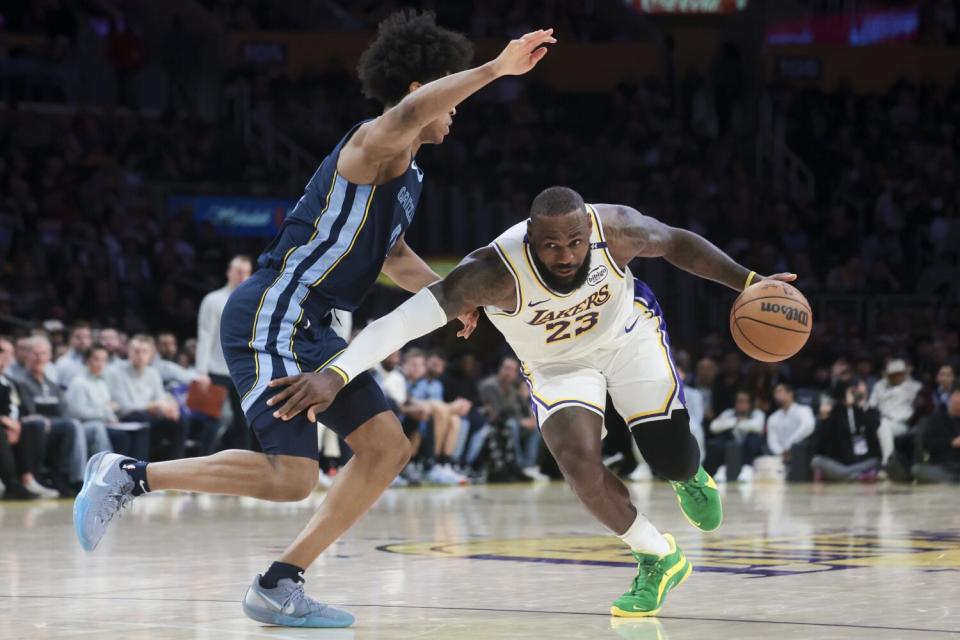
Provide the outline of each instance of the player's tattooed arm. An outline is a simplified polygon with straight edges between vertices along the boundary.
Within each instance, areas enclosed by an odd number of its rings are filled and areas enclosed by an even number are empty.
[[[647,258],[662,257],[675,266],[700,277],[720,283],[738,291],[755,282],[766,278],[740,265],[708,240],[691,231],[667,225],[628,206],[622,205],[596,205],[607,238],[609,250],[618,264],[625,265],[637,257]],[[767,276],[772,279],[791,281],[796,279],[795,274],[784,273]]]
[[[493,247],[484,247],[473,252],[467,256],[441,281],[433,284],[429,288],[449,319],[483,306],[493,306],[506,311],[513,311],[517,303],[515,281]]]
[[[330,406],[338,393],[348,382],[410,341],[441,327],[453,318],[475,313],[479,306],[492,305],[508,311],[516,304],[515,282],[494,249],[488,247],[474,252],[468,256],[443,280],[421,291],[389,314],[373,322],[357,335],[345,351],[322,370],[273,380],[268,386],[281,389],[267,401],[267,406],[276,407],[273,416],[286,421],[306,410],[308,420],[313,421]]]

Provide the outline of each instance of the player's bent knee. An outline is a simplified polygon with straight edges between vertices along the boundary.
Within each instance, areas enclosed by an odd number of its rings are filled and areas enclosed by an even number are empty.
[[[256,497],[279,502],[292,502],[304,500],[311,495],[318,482],[318,464],[313,460],[305,457],[289,456],[275,456],[272,463],[273,472],[264,478],[263,495]]]
[[[674,410],[669,418],[639,424],[630,429],[641,453],[655,474],[668,480],[679,481],[688,480],[696,474],[700,463],[699,445],[690,431],[687,410]]]
[[[368,460],[376,466],[388,466],[398,472],[408,463],[413,453],[412,446],[395,416],[391,413],[384,413],[375,417],[363,425],[347,438],[347,442],[358,457]]]

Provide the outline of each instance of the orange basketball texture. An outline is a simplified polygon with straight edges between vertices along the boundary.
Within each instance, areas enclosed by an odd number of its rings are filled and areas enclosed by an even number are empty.
[[[785,282],[764,280],[749,287],[737,297],[730,314],[730,329],[737,346],[753,359],[766,362],[778,362],[795,355],[807,342],[812,326],[812,312],[806,298],[793,286]]]

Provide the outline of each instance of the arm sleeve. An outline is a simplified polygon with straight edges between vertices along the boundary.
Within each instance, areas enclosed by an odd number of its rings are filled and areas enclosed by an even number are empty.
[[[448,321],[445,313],[433,294],[429,289],[423,289],[392,312],[367,326],[353,341],[344,353],[328,367],[343,377],[347,383],[358,375],[384,359],[410,341],[446,325]]]
[[[207,295],[201,303],[199,311],[198,322],[196,359],[196,368],[199,373],[204,375],[209,373],[210,354],[212,347],[214,331],[217,328],[213,327],[215,320],[210,295]]]

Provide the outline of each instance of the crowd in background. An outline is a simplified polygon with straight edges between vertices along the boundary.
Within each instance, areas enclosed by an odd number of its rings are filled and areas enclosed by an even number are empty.
[[[746,364],[732,351],[720,364],[707,355],[693,365],[686,350],[674,354],[684,381],[692,431],[700,444],[703,463],[719,482],[766,480],[960,482],[960,387],[957,383],[957,357],[941,364],[932,377],[894,357],[875,370],[872,361],[835,360],[824,386],[796,388],[775,369]],[[113,450],[136,459],[159,460],[206,454],[228,447],[258,447],[223,392],[216,399],[217,406],[198,409],[190,395],[204,395],[214,384],[216,367],[206,363],[197,368],[197,340],[180,345],[174,333],[129,335],[113,327],[94,328],[82,321],[67,330],[52,321],[24,336],[0,338],[0,473],[7,500],[74,495],[80,485],[86,460],[98,451]],[[555,463],[543,444],[519,361],[507,353],[493,370],[486,370],[474,355],[464,351],[449,363],[442,351],[412,346],[389,357],[372,371],[416,451],[413,460],[394,482],[395,487],[421,484],[462,485],[478,482],[522,482],[561,477]],[[622,475],[636,481],[652,479],[648,465],[641,459],[620,417],[607,409],[607,461]],[[318,481],[326,486],[350,455],[349,447],[321,425]]]
[[[722,322],[707,322],[706,310],[726,308],[719,286],[697,291],[697,330],[671,331],[700,417],[695,421],[708,468],[731,481],[764,474],[814,478],[937,477],[922,465],[956,464],[958,407],[950,394],[960,355],[960,78],[947,87],[901,82],[879,95],[774,85],[748,100],[740,51],[725,45],[701,68],[628,83],[604,94],[562,93],[533,79],[499,81],[461,106],[446,144],[417,156],[428,177],[408,242],[423,255],[463,255],[525,217],[533,195],[552,183],[574,186],[589,200],[627,203],[668,223],[700,232],[740,262],[762,273],[794,271],[817,312],[812,339],[800,355],[781,366],[750,362],[733,347]],[[70,492],[81,458],[105,447],[169,456],[244,444],[227,408],[219,419],[189,411],[184,386],[222,384],[224,372],[199,371],[192,354],[202,296],[220,284],[223,265],[236,253],[256,254],[269,239],[229,237],[191,219],[190,212],[166,212],[158,195],[179,184],[211,183],[295,198],[284,172],[238,134],[227,97],[249,89],[253,110],[319,160],[358,119],[377,115],[348,68],[295,78],[251,64],[224,71],[216,89],[223,94],[215,117],[208,117],[176,91],[161,114],[140,112],[134,89],[117,94],[130,109],[23,111],[15,107],[23,99],[63,101],[58,91],[23,86],[13,63],[0,75],[0,327],[11,336],[0,397],[6,408],[0,462],[5,486]],[[377,372],[419,454],[398,483],[518,480],[552,472],[527,405],[525,387],[503,341],[481,325],[482,349],[436,339],[388,359]],[[137,39],[137,26],[110,0],[75,5],[50,0],[36,3],[0,2],[1,29],[49,35],[46,66],[69,61],[79,33],[104,23],[104,49],[122,86],[133,87],[145,60],[166,54]],[[203,0],[225,29],[321,27],[368,29],[396,3],[352,3],[345,12],[267,10],[264,1]],[[757,103],[783,119],[787,145],[814,172],[815,198],[807,200],[775,192],[754,178]],[[544,19],[539,3],[437,3],[441,22],[476,37],[506,37]],[[559,32],[582,41],[613,40],[630,27],[589,12],[589,3],[550,3]],[[357,315],[359,325],[397,304],[398,292],[377,287]],[[923,5],[943,28],[931,42],[956,37],[956,13],[942,2]],[[619,472],[645,476],[626,437],[606,445],[620,455]],[[323,439],[322,469],[331,473],[350,452],[329,433]],[[670,303],[694,285],[689,278],[661,292],[669,320],[681,321]],[[874,304],[867,317],[823,305],[839,295],[852,304]],[[0,42],[0,57],[10,63],[27,60]],[[145,374],[153,381],[131,389],[129,381]],[[643,278],[646,262],[633,265]]]

